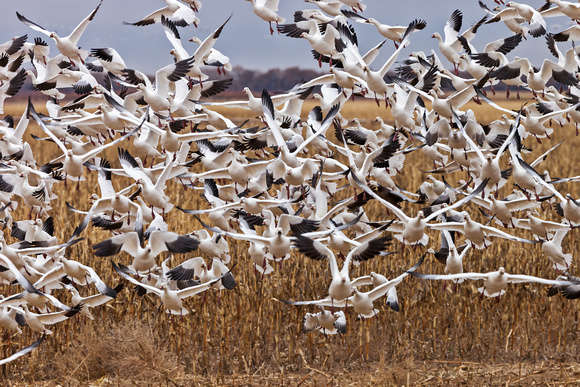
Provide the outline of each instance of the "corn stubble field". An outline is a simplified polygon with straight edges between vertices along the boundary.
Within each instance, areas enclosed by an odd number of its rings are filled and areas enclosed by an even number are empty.
[[[18,385],[139,384],[187,385],[198,384],[344,385],[351,384],[425,385],[470,383],[483,385],[548,383],[552,381],[571,384],[580,379],[580,347],[577,340],[579,314],[576,301],[546,296],[546,287],[533,284],[510,285],[499,303],[490,298],[480,299],[476,289],[480,281],[464,281],[454,294],[450,285],[444,290],[440,281],[425,281],[408,276],[397,288],[401,310],[395,313],[380,300],[375,305],[380,311],[376,318],[359,320],[353,312],[347,312],[347,334],[326,337],[317,332],[301,333],[302,316],[316,308],[285,305],[277,299],[308,300],[326,294],[330,276],[327,261],[312,261],[296,252],[270,275],[263,278],[256,274],[246,253],[248,244],[230,239],[230,254],[238,264],[233,271],[238,285],[233,291],[211,292],[184,300],[190,315],[170,319],[157,298],[147,295],[140,299],[129,285],[108,306],[93,309],[94,322],[77,316],[53,327],[54,333],[32,354],[7,365],[2,369],[5,382]],[[539,244],[527,245],[496,239],[487,250],[470,250],[465,260],[465,272],[486,272],[504,266],[507,272],[550,278],[554,276],[552,265],[542,253]],[[67,211],[65,200],[82,210],[88,208],[88,198],[98,185],[95,173],[90,173],[77,192],[74,184],[58,185],[51,215],[55,218],[57,239],[66,241],[82,218]],[[540,144],[530,137],[526,142],[536,156],[566,137],[556,156],[551,155],[542,167],[550,170],[552,177],[577,175],[576,150],[580,140],[573,135],[574,125],[556,127],[553,139]],[[425,249],[414,249],[395,241],[389,249],[398,253],[365,262],[351,270],[351,278],[374,271],[391,278],[399,275],[417,262]],[[91,227],[84,235],[86,239],[66,251],[69,257],[94,267],[104,281],[112,286],[124,281],[112,269],[110,261],[94,255],[90,246],[108,236]],[[395,177],[399,185],[414,192],[427,175],[419,170],[432,167],[418,150],[407,155],[405,171]],[[345,118],[358,117],[366,127],[376,128],[375,117],[390,118],[389,111],[368,100],[346,104],[341,111]],[[166,191],[173,202],[184,208],[207,208],[199,193],[172,182]],[[170,230],[183,234],[202,227],[193,216],[174,210],[167,216]],[[3,337],[2,354],[6,356],[36,340],[37,336],[25,326],[24,334]],[[31,142],[38,163],[44,163],[59,155],[56,145]],[[480,122],[487,123],[500,116],[493,108],[471,104]],[[443,267],[430,254],[418,271],[428,273],[443,273]],[[384,207],[370,201],[364,209],[376,219],[390,219]],[[563,241],[565,251],[577,252],[577,242],[573,236]],[[26,105],[6,105],[6,113],[20,116]],[[233,115],[231,109],[228,114],[236,123],[252,117],[242,110]],[[512,99],[501,104],[511,109],[518,109],[523,102]],[[129,265],[131,257],[122,252],[112,259]],[[103,156],[118,164],[115,148],[109,149]],[[571,192],[576,198],[580,192],[573,183],[560,192]],[[25,219],[26,205],[20,205],[14,218]],[[431,246],[439,245],[439,232],[430,232]],[[446,176],[451,183],[465,176],[465,171]],[[421,206],[406,204],[405,213],[415,214]],[[170,268],[194,255],[189,254],[170,261]],[[483,218],[469,205],[469,213],[481,222]],[[541,216],[553,220],[551,212],[544,206]],[[500,193],[507,194],[513,187],[509,181]],[[126,184],[122,177],[114,176],[113,184]],[[309,112],[315,103],[305,103],[303,112]],[[34,101],[39,108],[43,101]]]

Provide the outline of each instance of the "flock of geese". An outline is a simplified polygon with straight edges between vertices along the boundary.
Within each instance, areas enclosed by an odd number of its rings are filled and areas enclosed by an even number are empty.
[[[305,314],[303,329],[328,334],[345,333],[349,309],[361,318],[373,318],[380,297],[394,310],[399,310],[396,288],[409,275],[430,280],[452,281],[454,287],[466,280],[481,280],[480,296],[497,297],[504,294],[508,283],[532,282],[551,285],[549,296],[580,297],[580,280],[569,274],[573,256],[562,248],[563,239],[580,224],[580,202],[556,188],[579,177],[553,179],[541,164],[558,150],[559,143],[533,161],[527,155],[534,143],[549,140],[555,124],[580,123],[579,59],[573,41],[580,38],[578,24],[556,34],[547,34],[545,18],[558,16],[580,22],[580,5],[558,0],[550,0],[540,10],[515,1],[491,9],[481,2],[482,18],[465,30],[461,10],[453,11],[441,33],[431,35],[439,45],[429,53],[415,52],[401,61],[400,52],[427,27],[424,20],[412,20],[408,25],[390,26],[376,21],[360,0],[306,0],[318,8],[296,11],[292,24],[277,14],[278,0],[250,0],[255,15],[269,23],[270,32],[280,39],[301,38],[325,73],[277,95],[245,89],[247,100],[220,102],[211,98],[231,86],[229,58],[213,46],[227,30],[228,17],[206,38],[181,39],[198,24],[199,0],[165,0],[166,6],[129,25],[133,28],[158,28],[174,47],[167,65],[157,70],[153,81],[138,69],[129,67],[114,47],[81,49],[83,31],[97,21],[100,4],[65,38],[18,13],[17,18],[32,30],[49,38],[20,36],[0,45],[0,112],[6,100],[17,95],[26,80],[45,98],[34,96],[35,103],[46,100],[47,115],[38,113],[31,99],[19,120],[6,115],[0,123],[0,216],[4,231],[20,242],[10,244],[0,235],[0,280],[6,284],[18,283],[22,291],[0,299],[0,324],[9,331],[21,333],[24,324],[41,337],[32,345],[0,362],[4,364],[33,350],[51,332],[47,327],[80,313],[92,319],[90,309],[111,301],[124,286],[109,287],[92,267],[66,256],[66,248],[80,241],[86,228],[97,227],[111,232],[111,237],[91,246],[96,257],[112,257],[112,268],[140,292],[158,295],[168,313],[182,316],[188,313],[182,300],[210,289],[235,289],[234,265],[251,265],[263,280],[296,250],[312,260],[327,260],[331,274],[327,293],[314,300],[284,300],[287,304],[316,306],[318,312]],[[541,244],[547,263],[555,269],[554,280],[510,273],[502,267],[486,273],[463,272],[463,259],[468,251],[488,248],[497,237],[513,243]],[[98,175],[99,190],[91,195],[91,203],[66,204],[84,218],[67,241],[54,237],[54,221],[51,215],[55,184],[80,186],[89,174]],[[395,251],[393,235],[403,245],[430,247],[417,263],[390,280],[378,272],[350,279],[351,266]],[[356,118],[347,121],[340,109],[354,99],[373,98],[388,118],[377,117],[378,128],[372,131]],[[538,101],[514,112],[487,98],[498,83],[531,91]],[[405,173],[405,156],[411,152],[422,152],[430,164],[417,166],[431,171],[420,187],[399,186],[394,178]],[[529,44],[547,44],[556,59],[545,59],[538,70],[527,58],[507,59],[510,52],[525,40]],[[201,192],[205,200],[204,208],[183,209],[168,188],[170,181]],[[502,118],[487,125],[478,122],[473,111],[464,107],[470,100],[488,104],[503,113]],[[215,107],[248,109],[262,120],[259,126],[249,127],[215,111]],[[169,212],[185,211],[199,227],[183,235],[170,230]],[[507,38],[488,43],[483,49],[472,44],[475,34],[487,28],[501,28],[504,23]],[[377,27],[376,45],[367,52],[360,52],[356,29]],[[56,148],[63,154],[41,166],[32,150],[41,146]],[[442,263],[443,274],[423,274],[419,268],[428,253]],[[472,202],[491,220],[486,224],[478,223],[459,207]],[[228,243],[232,238],[248,243],[247,255],[230,257]],[[390,215],[385,221],[365,212],[366,202],[380,203]],[[180,257],[191,252],[195,256],[172,268],[160,258],[164,253]],[[552,204],[559,222],[544,220],[538,211],[544,202]],[[39,126],[46,135],[27,142],[24,136],[31,122]],[[71,292],[71,305],[64,304],[50,292],[62,288]],[[312,95],[319,104],[306,115],[300,113],[304,101]],[[464,177],[459,186],[450,186],[442,176],[453,172]],[[27,208],[29,219],[13,220],[12,213],[19,205]],[[106,160],[101,153],[110,146],[117,149],[118,160]],[[432,231],[441,233],[441,245],[436,250],[429,241]],[[384,63],[373,63],[380,51],[393,51]],[[117,263],[121,251],[133,257],[129,265]],[[415,216],[402,211],[402,203],[417,207]],[[203,72],[210,66],[218,67],[216,80]],[[118,190],[120,175],[133,183]],[[534,238],[523,239],[521,230],[530,230]],[[348,198],[334,201],[342,190]]]

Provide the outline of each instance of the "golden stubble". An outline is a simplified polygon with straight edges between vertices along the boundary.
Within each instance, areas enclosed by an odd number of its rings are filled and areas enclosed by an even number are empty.
[[[386,307],[384,299],[377,300],[376,307],[381,312],[374,318],[360,321],[352,311],[347,312],[348,334],[326,337],[318,333],[301,333],[302,318],[306,312],[316,312],[315,307],[293,307],[276,300],[305,300],[325,297],[330,280],[328,263],[313,261],[295,252],[264,279],[256,273],[246,252],[249,244],[228,239],[238,287],[231,291],[213,291],[185,300],[188,316],[170,318],[157,298],[149,295],[139,298],[130,285],[107,305],[93,309],[94,322],[79,316],[51,327],[54,333],[31,355],[4,367],[4,375],[21,384],[49,381],[70,385],[92,381],[145,382],[155,384],[178,384],[194,381],[216,384],[238,377],[250,384],[275,372],[284,384],[284,375],[317,371],[328,376],[336,372],[354,372],[374,367],[388,373],[389,364],[405,361],[464,361],[493,363],[575,359],[580,349],[577,341],[578,319],[577,303],[558,296],[549,299],[545,294],[546,288],[535,284],[510,285],[500,301],[487,298],[480,300],[476,290],[480,283],[466,280],[455,292],[441,282],[406,278],[397,288],[401,310],[398,314]],[[469,251],[464,262],[464,271],[487,272],[504,265],[507,272],[554,278],[558,276],[538,245],[529,245],[495,239],[489,249]],[[555,131],[552,139],[539,144],[531,136],[524,143],[534,150],[524,158],[531,161],[559,141],[567,139],[538,169],[548,169],[552,176],[563,177],[579,174],[577,150],[579,144],[572,124],[562,127],[553,122]],[[65,201],[82,210],[88,210],[90,193],[98,192],[96,173],[90,172],[77,191],[75,182],[55,185],[56,199],[51,203],[58,241],[66,241],[82,218],[66,209]],[[392,279],[417,262],[426,248],[416,250],[395,241],[388,249],[398,253],[365,262],[351,270],[351,279],[375,271]],[[109,259],[97,257],[92,253],[92,245],[111,235],[90,226],[82,235],[86,239],[67,250],[67,256],[94,268],[110,287],[124,281],[112,269]],[[377,129],[377,115],[390,122],[390,111],[368,99],[346,103],[341,112],[346,119],[358,118],[366,128]],[[407,155],[404,169],[394,180],[403,188],[414,192],[427,176],[421,170],[432,166],[418,150]],[[185,188],[177,182],[169,182],[166,191],[173,203],[185,208],[208,208],[199,191]],[[38,164],[46,163],[60,154],[55,144],[31,140],[30,133],[43,136],[37,127],[31,127],[24,138],[32,146]],[[174,209],[167,217],[170,231],[186,234],[202,227],[195,218]],[[5,356],[37,339],[26,327],[22,335],[5,336],[1,354]],[[479,121],[486,124],[500,117],[501,113],[488,106],[469,103]],[[384,220],[392,218],[382,206],[371,200],[364,208],[371,220]],[[260,123],[246,111],[221,108],[217,110],[238,122],[251,118],[249,125]],[[429,255],[419,271],[429,273],[442,273],[444,268]],[[575,229],[563,242],[564,251],[576,255],[577,245]],[[572,183],[557,188],[564,194],[569,192],[578,197],[578,187]],[[28,211],[20,200],[14,220],[26,219]],[[102,156],[119,166],[116,149],[108,149]],[[550,208],[545,206],[539,211],[543,218],[559,221]],[[198,253],[173,256],[169,266],[174,266]],[[125,177],[113,176],[114,186],[118,189],[131,183]],[[517,110],[523,101],[501,100],[502,106]],[[471,204],[465,207],[476,220],[485,221],[475,206]],[[7,113],[20,116],[25,106],[7,105]],[[431,247],[438,248],[440,238],[437,232],[429,232]],[[113,261],[129,265],[131,257],[121,252]],[[402,207],[407,214],[414,215],[422,207],[407,204]],[[465,171],[446,176],[451,183],[466,177]],[[80,288],[81,295],[95,294],[95,287]],[[303,118],[315,104],[310,99],[304,105]],[[505,196],[513,189],[513,179],[500,192]],[[54,291],[59,299],[69,300],[70,296],[62,291]],[[2,285],[4,296],[17,288]],[[420,376],[414,374],[407,381],[418,381]],[[518,235],[530,238],[530,233],[518,231]],[[332,127],[327,136],[334,140]],[[458,246],[465,238],[458,236]]]

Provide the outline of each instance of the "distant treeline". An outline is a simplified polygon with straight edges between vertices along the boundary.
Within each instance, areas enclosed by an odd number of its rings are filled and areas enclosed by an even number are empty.
[[[328,72],[326,71],[317,71],[309,69],[303,69],[296,67],[292,67],[284,69],[279,68],[261,71],[247,69],[240,66],[234,66],[233,70],[220,78],[233,78],[233,83],[223,97],[236,93],[240,93],[246,86],[256,94],[260,93],[264,89],[274,92],[282,92],[290,89],[299,83],[308,81]],[[208,75],[212,78],[218,77],[217,72],[213,73],[207,71]]]
[[[283,69],[273,69],[261,71],[247,69],[240,66],[234,66],[233,70],[225,75],[218,75],[216,70],[207,68],[203,70],[209,77],[209,79],[220,79],[233,78],[233,83],[225,92],[211,98],[214,99],[222,99],[241,98],[244,87],[248,87],[257,95],[261,93],[262,89],[266,89],[274,93],[279,92],[285,92],[301,82],[308,81],[321,75],[327,73],[327,71],[318,71],[294,67]],[[41,96],[41,92],[32,91],[30,83],[28,79],[24,86],[18,94],[13,102],[17,99],[26,100],[30,94]],[[96,74],[96,78],[100,81],[103,78]],[[154,75],[150,75],[150,79],[154,80]]]
[[[319,70],[305,69],[297,67],[292,67],[283,69],[277,68],[263,71],[248,69],[241,66],[234,66],[231,72],[219,75],[215,69],[210,69],[206,68],[204,72],[209,76],[209,79],[224,79],[229,78],[233,79],[232,85],[224,92],[211,98],[214,100],[219,99],[235,99],[244,98],[242,91],[247,86],[255,95],[259,95],[263,89],[276,93],[284,92],[289,90],[298,84],[328,73],[327,68]],[[26,100],[31,92],[37,96],[42,95],[38,92],[32,92],[29,81],[27,81],[22,89],[13,101],[20,100]],[[495,91],[504,91],[506,87],[502,82],[494,86]],[[443,89],[447,92],[453,92],[454,88],[449,85]],[[550,83],[557,87],[561,86],[552,80]],[[469,73],[462,73],[461,76],[469,78]],[[512,87],[512,92],[515,93],[515,87]],[[154,74],[149,77],[154,80]],[[102,78],[97,75],[97,79]]]

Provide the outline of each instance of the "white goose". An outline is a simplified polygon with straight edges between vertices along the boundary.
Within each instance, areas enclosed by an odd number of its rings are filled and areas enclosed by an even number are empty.
[[[185,27],[192,24],[196,27],[200,20],[196,15],[194,9],[190,6],[188,6],[177,0],[163,0],[166,4],[166,6],[155,11],[136,22],[129,23],[124,21],[123,24],[138,26],[144,26],[156,23],[161,23],[162,18],[166,18],[176,25],[181,27]]]
[[[56,32],[52,32],[29,20],[17,12],[18,19],[29,27],[54,39],[57,49],[72,62],[78,60],[82,63],[84,63],[84,59],[88,56],[88,52],[78,48],[78,43],[83,33],[95,16],[103,1],[101,0],[98,5],[71,33],[71,34],[65,37],[60,37]]]
[[[542,240],[542,250],[544,253],[550,260],[553,264],[555,269],[561,271],[567,271],[572,263],[572,254],[564,254],[562,250],[562,244],[563,238],[568,234],[569,228],[568,229],[556,231],[554,237],[550,240]]]
[[[269,23],[269,29],[272,36],[274,31],[270,23],[275,22],[277,26],[280,23],[284,23],[286,19],[280,16],[276,13],[278,10],[279,0],[246,0],[251,2],[253,8],[253,12],[259,17]]]
[[[463,222],[452,222],[435,224],[431,224],[429,228],[440,230],[456,231],[464,234],[474,247],[481,249],[487,248],[492,243],[487,238],[491,236],[498,237],[514,241],[533,244],[539,242],[517,237],[512,235],[511,235],[493,227],[487,226],[474,221],[470,217],[469,213],[464,210],[461,214],[464,220]]]
[[[189,287],[179,290],[171,290],[166,284],[162,285],[160,289],[154,286],[148,285],[136,280],[128,274],[128,272],[113,262],[112,263],[114,268],[120,275],[136,285],[145,288],[146,290],[159,296],[167,312],[174,314],[185,315],[189,313],[187,309],[183,307],[182,299],[201,293],[209,289],[221,278],[199,285]]]
[[[496,271],[485,273],[466,273],[447,275],[435,275],[412,272],[410,274],[419,278],[433,280],[457,280],[462,279],[483,280],[483,286],[477,289],[481,293],[481,297],[485,296],[490,297],[498,297],[505,294],[505,289],[508,283],[517,283],[532,282],[549,285],[572,285],[574,282],[555,280],[550,280],[533,276],[508,274],[502,266]]]
[[[407,276],[415,271],[422,263],[426,255],[425,253],[416,265],[415,265],[406,272],[391,280],[383,283],[375,287],[369,292],[360,292],[356,287],[352,287],[353,295],[341,300],[336,301],[330,296],[322,300],[308,301],[289,301],[281,300],[284,302],[293,305],[318,305],[322,307],[345,307],[352,306],[356,313],[362,318],[368,318],[375,317],[379,311],[374,308],[373,302],[382,296],[390,294],[391,290],[403,280]]]
[[[327,310],[320,306],[321,311],[317,313],[306,313],[303,319],[303,332],[310,332],[316,330],[318,330],[325,335],[333,335],[339,333],[343,334],[346,333],[346,317],[343,311],[332,312]]]
[[[186,60],[192,57],[191,67],[187,73],[188,76],[199,79],[200,83],[209,77],[201,71],[201,66],[205,64],[211,54],[213,47],[220,35],[226,23],[230,20],[231,16],[219,27],[202,42],[198,39],[200,43],[196,51],[191,55],[186,51],[181,42],[181,39],[177,29],[171,21],[163,16],[161,18],[161,22],[164,28],[166,36],[174,48],[170,53],[179,61]]]
[[[357,261],[365,261],[372,258],[380,253],[388,244],[391,238],[390,236],[365,242],[352,249],[347,256],[343,264],[342,269],[339,269],[334,253],[320,242],[301,235],[295,237],[295,244],[299,251],[303,253],[312,259],[318,260],[327,259],[329,263],[332,279],[328,292],[331,303],[343,300],[351,296],[353,290],[349,275],[350,263]]]
[[[64,157],[62,169],[66,176],[72,179],[79,181],[84,179],[83,174],[83,167],[84,163],[90,160],[105,149],[114,145],[126,139],[138,131],[140,127],[134,129],[125,135],[115,140],[100,146],[80,156],[73,154],[72,150],[67,149],[63,142],[48,129],[42,120],[38,115],[31,102],[29,102],[28,110],[30,114],[43,131],[49,135],[62,151]]]

